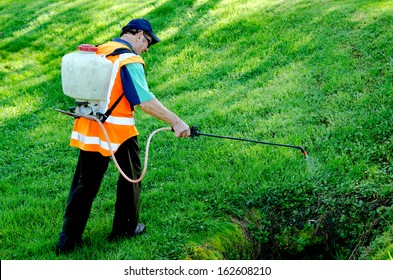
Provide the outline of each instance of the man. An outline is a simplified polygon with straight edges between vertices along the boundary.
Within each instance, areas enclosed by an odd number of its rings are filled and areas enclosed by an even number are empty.
[[[104,124],[117,160],[121,168],[129,178],[139,179],[141,171],[137,134],[134,119],[134,107],[138,106],[145,112],[169,124],[173,129],[176,137],[190,137],[190,127],[176,115],[159,102],[149,90],[145,77],[144,68],[144,62],[140,55],[148,51],[149,47],[159,42],[159,38],[155,35],[149,22],[144,19],[134,19],[122,28],[121,37],[114,40],[98,46],[97,54],[105,54],[114,64],[117,71],[114,79],[110,84],[110,97],[106,108],[114,108]],[[57,245],[58,252],[67,252],[72,250],[81,242],[83,233],[89,216],[93,201],[97,194],[103,177],[107,169],[110,157],[109,146],[104,135],[97,122],[82,117],[76,119],[70,141],[70,145],[80,149],[79,158],[67,200],[62,229]],[[145,231],[145,225],[138,223],[140,195],[140,183],[132,184],[120,175],[118,177],[115,210],[110,240],[115,240],[122,237],[132,237]]]

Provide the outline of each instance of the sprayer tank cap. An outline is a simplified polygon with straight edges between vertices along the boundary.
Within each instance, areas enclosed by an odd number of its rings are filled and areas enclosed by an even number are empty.
[[[98,48],[93,45],[87,44],[81,44],[83,45],[79,45],[78,50],[81,51],[93,52],[97,52]]]

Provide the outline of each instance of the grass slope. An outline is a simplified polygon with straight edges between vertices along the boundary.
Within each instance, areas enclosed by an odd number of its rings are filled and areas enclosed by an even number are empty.
[[[0,3],[1,38],[0,51],[0,182],[1,202],[0,225],[1,259],[252,259],[388,259],[391,254],[393,209],[392,205],[393,89],[392,30],[393,4],[390,0],[368,1],[302,0],[288,1],[204,0],[170,1],[70,1],[64,4],[57,1],[4,1]],[[297,150],[201,137],[192,139],[176,139],[168,132],[157,135],[153,140],[148,173],[143,183],[141,219],[147,226],[148,232],[137,239],[111,244],[104,239],[111,229],[117,172],[111,165],[92,210],[85,234],[89,244],[68,255],[57,257],[53,250],[61,225],[65,201],[76,162],[77,151],[67,146],[73,119],[57,113],[52,109],[73,107],[73,101],[62,94],[60,71],[61,58],[82,43],[98,44],[118,36],[122,26],[133,17],[144,17],[150,20],[162,43],[151,48],[145,57],[150,88],[159,99],[191,125],[197,125],[202,132],[304,146],[310,155],[306,161]],[[136,110],[142,150],[149,133],[164,124]]]

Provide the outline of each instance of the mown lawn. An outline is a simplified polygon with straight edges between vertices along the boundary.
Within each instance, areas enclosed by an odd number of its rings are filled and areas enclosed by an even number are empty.
[[[392,182],[393,120],[393,2],[389,0],[343,1],[328,0],[310,1],[225,0],[151,1],[73,1],[65,3],[50,0],[30,1],[3,0],[0,4],[0,107],[0,188],[1,196],[0,229],[1,259],[303,259],[391,259],[393,232]],[[118,36],[122,26],[135,17],[147,17],[162,42],[151,48],[144,58],[147,64],[147,77],[151,90],[163,103],[191,125],[196,125],[201,132],[303,146],[309,155],[306,160],[298,150],[200,136],[188,139],[177,139],[169,132],[160,133],[153,139],[147,175],[143,182],[141,220],[147,227],[147,233],[135,239],[110,244],[105,240],[111,229],[117,172],[114,166],[110,166],[94,205],[85,233],[86,245],[68,255],[56,256],[54,248],[61,226],[65,202],[77,158],[77,151],[68,145],[73,119],[55,112],[55,108],[68,109],[74,102],[62,93],[60,70],[62,56],[73,51],[82,43],[99,44]],[[150,132],[165,125],[137,109],[137,123],[142,151]]]

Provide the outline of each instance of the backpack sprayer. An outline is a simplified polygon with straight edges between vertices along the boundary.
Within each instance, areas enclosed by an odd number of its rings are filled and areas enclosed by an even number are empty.
[[[62,60],[62,67],[61,71],[62,79],[62,86],[64,94],[75,99],[77,108],[73,108],[68,111],[58,109],[54,109],[59,112],[76,118],[83,117],[97,122],[102,130],[108,144],[111,156],[117,168],[122,176],[128,181],[132,183],[140,182],[144,177],[147,171],[148,157],[151,140],[154,135],[159,132],[173,130],[171,127],[163,127],[152,132],[149,136],[146,145],[144,165],[140,178],[134,180],[130,178],[123,172],[116,159],[110,140],[103,123],[113,109],[112,107],[104,113],[107,101],[109,82],[111,78],[113,65],[105,56],[96,54],[97,48],[91,45],[83,44],[78,47],[78,52],[70,53],[65,55]],[[299,149],[306,158],[307,153],[303,147],[291,145],[259,141],[233,137],[202,133],[198,130],[196,126],[192,126],[190,137],[203,136],[249,142],[253,143]],[[109,55],[119,54],[116,51]]]
[[[104,112],[106,106],[109,84],[111,78],[113,65],[111,61],[106,59],[105,55],[96,55],[98,48],[92,45],[83,44],[78,47],[78,52],[69,53],[63,56],[62,60],[61,69],[62,87],[64,94],[75,99],[75,102],[78,108],[72,108],[71,113],[76,111],[82,115],[93,115],[98,116]]]
[[[61,113],[77,118],[83,117],[98,123],[108,144],[111,156],[117,168],[123,177],[128,181],[132,183],[140,182],[146,174],[147,169],[149,148],[152,137],[158,132],[173,129],[169,127],[158,129],[151,133],[147,141],[144,165],[140,178],[134,180],[128,177],[122,170],[117,161],[107,132],[103,124],[114,108],[123,96],[118,99],[111,108],[106,108],[110,100],[107,100],[110,83],[116,73],[112,62],[105,57],[120,54],[135,55],[129,49],[123,48],[116,49],[113,53],[106,55],[96,55],[98,48],[92,45],[87,44],[83,44],[78,47],[78,52],[73,52],[63,56],[61,66],[62,88],[65,95],[75,99],[77,107],[67,111],[56,109],[55,110]]]

